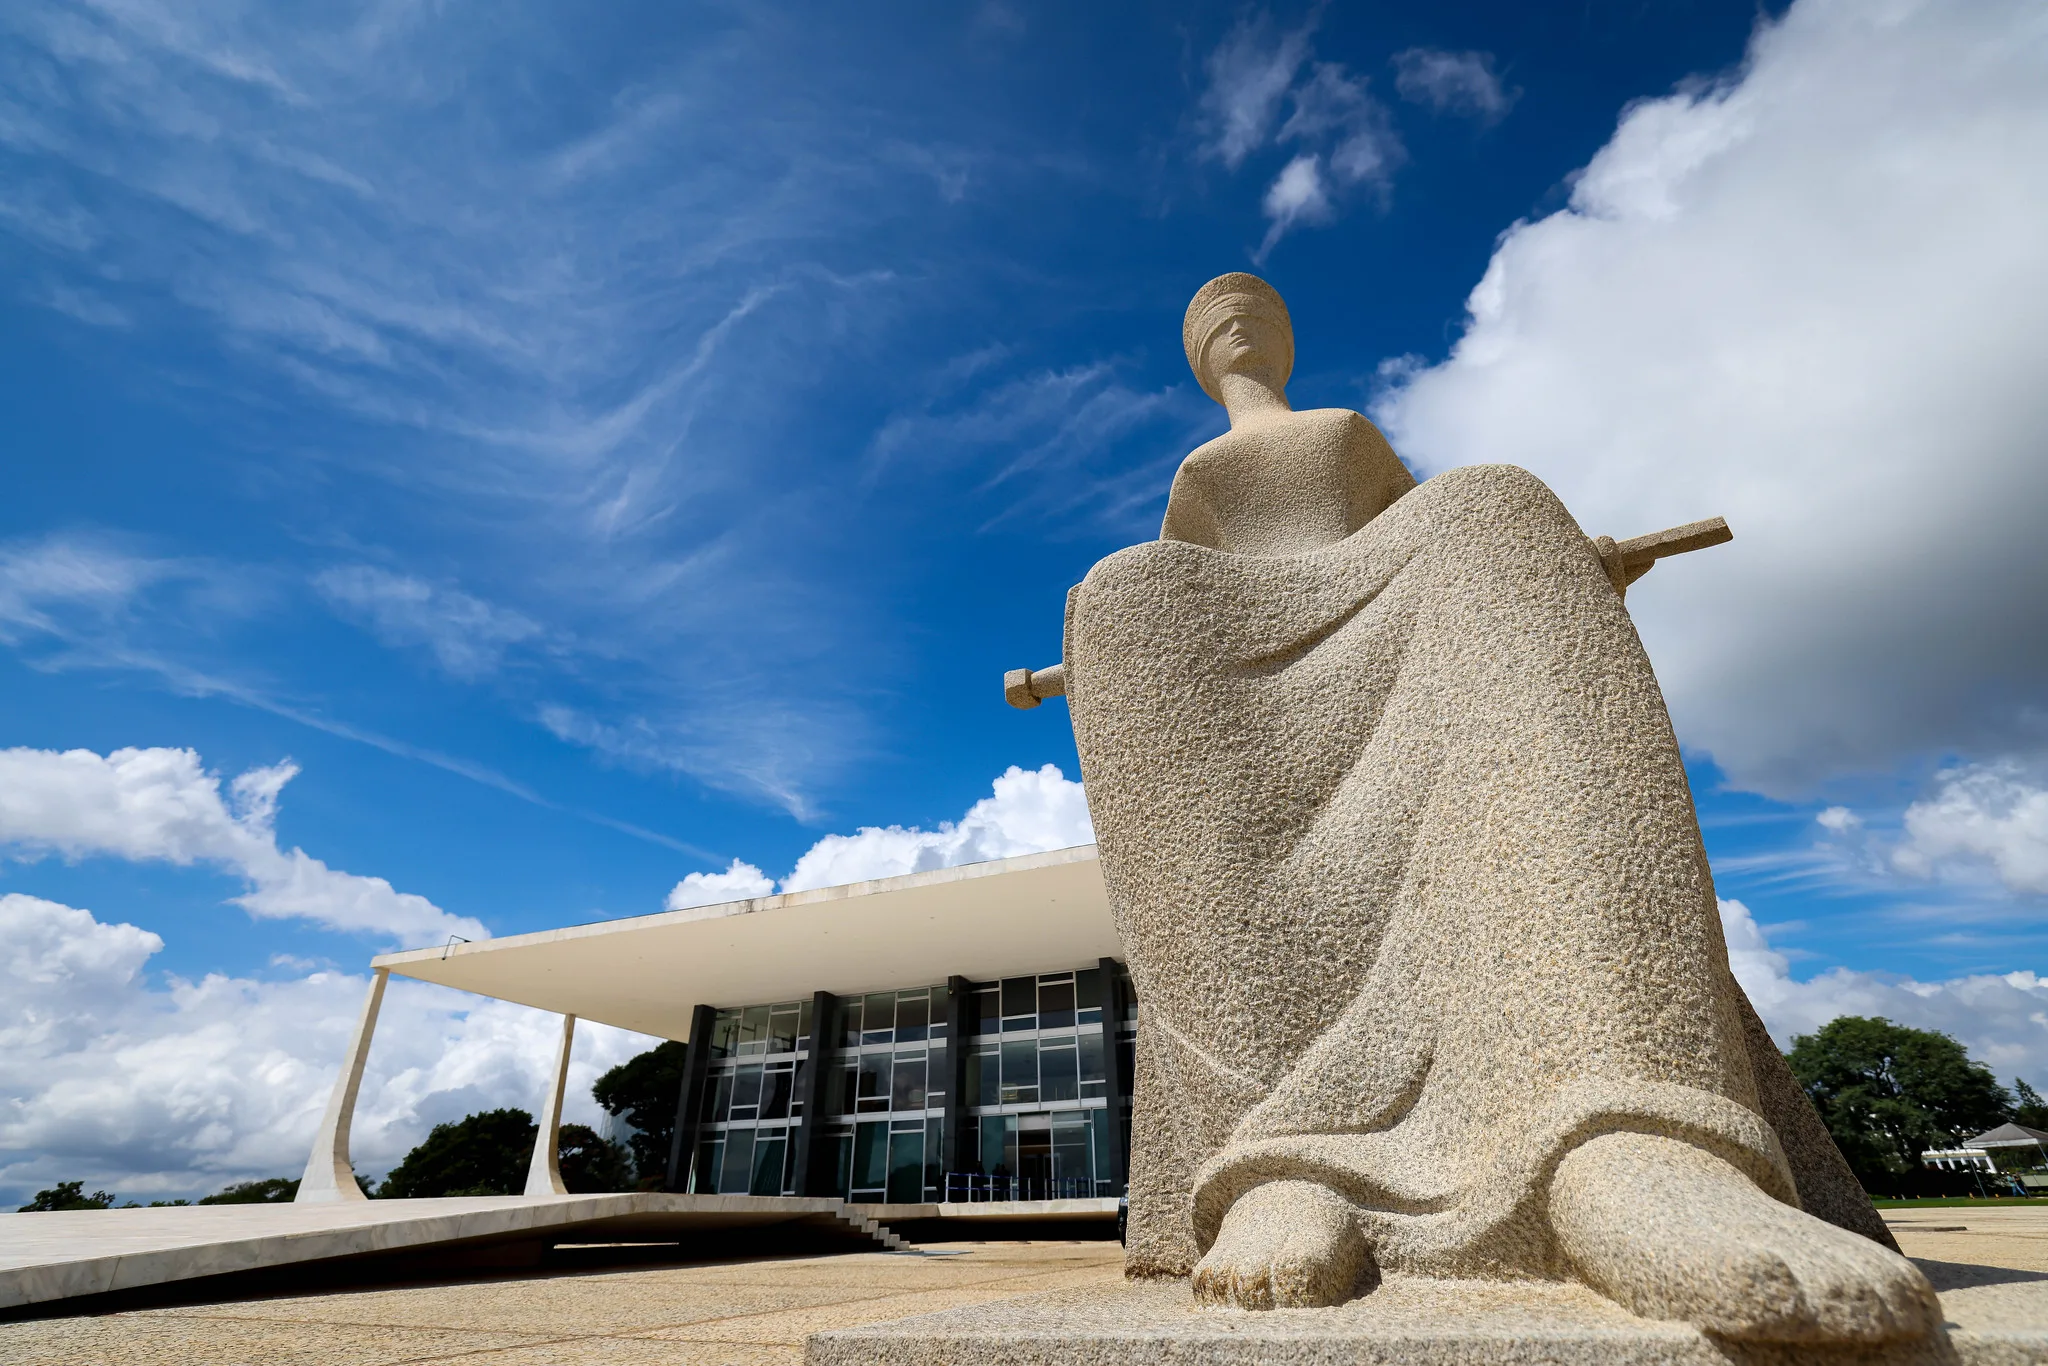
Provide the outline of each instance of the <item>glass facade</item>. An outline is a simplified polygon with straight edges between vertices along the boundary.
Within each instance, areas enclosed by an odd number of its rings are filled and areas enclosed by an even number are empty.
[[[1136,1010],[1120,968],[1122,1018],[1107,1019],[1101,968],[967,985],[962,1039],[949,1039],[950,994],[944,984],[837,998],[814,1049],[811,1001],[719,1010],[714,1019],[689,1188],[704,1194],[795,1194],[807,1083],[814,1057],[823,1058],[815,1163],[827,1164],[809,1183],[855,1202],[915,1203],[951,1199],[1054,1198],[1121,1194],[1125,1115],[1109,1096],[1109,1062],[1119,1059],[1127,1090]],[[957,1046],[961,1095],[949,1098]],[[957,1136],[948,1160],[947,1125]]]

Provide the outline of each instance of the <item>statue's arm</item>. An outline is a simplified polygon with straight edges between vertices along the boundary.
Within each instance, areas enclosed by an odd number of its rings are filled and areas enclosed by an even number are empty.
[[[1214,547],[1220,544],[1221,532],[1212,502],[1202,480],[1194,458],[1190,455],[1178,469],[1172,482],[1159,539],[1184,541]]]
[[[1346,443],[1349,507],[1347,521],[1353,531],[1363,526],[1408,492],[1417,487],[1418,481],[1396,454],[1380,429],[1360,413],[1348,413],[1349,420]]]

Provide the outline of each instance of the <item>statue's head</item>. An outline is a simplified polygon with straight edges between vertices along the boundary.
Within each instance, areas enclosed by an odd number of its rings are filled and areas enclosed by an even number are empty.
[[[1183,332],[1184,346],[1191,369],[1206,394],[1222,403],[1219,376],[1234,373],[1258,379],[1276,391],[1283,389],[1292,371],[1293,339],[1288,309],[1275,290],[1261,278],[1235,271],[1213,279],[1198,290],[1185,313]]]

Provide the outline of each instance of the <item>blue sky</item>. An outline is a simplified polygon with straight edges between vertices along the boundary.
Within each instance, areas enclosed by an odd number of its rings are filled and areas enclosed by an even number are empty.
[[[1045,765],[1079,776],[1062,710],[1002,707],[1000,672],[1056,659],[1062,595],[1099,556],[1155,533],[1174,463],[1224,424],[1185,372],[1177,321],[1193,288],[1222,270],[1258,269],[1290,300],[1298,333],[1294,404],[1368,410],[1422,475],[1482,459],[1527,464],[1596,531],[1624,536],[1719,512],[1737,542],[1663,567],[1630,594],[1686,746],[1744,980],[1782,1033],[1846,1008],[1916,1010],[2012,1070],[2048,1071],[2041,902],[2048,885],[2041,614],[2044,405],[2030,367],[2048,333],[2041,36],[2020,4],[1641,4],[1284,7],[544,5],[299,7],[24,0],[0,20],[0,378],[9,497],[0,502],[0,688],[14,797],[0,799],[18,946],[79,1067],[123,1041],[179,1053],[204,983],[304,1036],[286,1101],[234,1100],[209,1139],[186,1117],[175,1157],[92,1132],[85,1101],[1,1075],[0,1188],[88,1170],[162,1192],[297,1163],[369,954],[478,926],[499,934],[656,910],[688,874],[783,879],[804,857],[839,874],[1016,849],[1086,829]],[[521,1094],[547,1031],[422,995],[422,1036],[499,1049],[475,1077],[393,1059],[365,1165],[388,1164],[427,1120]],[[162,1098],[132,1132],[188,1112]],[[600,1038],[586,1071],[635,1046]]]

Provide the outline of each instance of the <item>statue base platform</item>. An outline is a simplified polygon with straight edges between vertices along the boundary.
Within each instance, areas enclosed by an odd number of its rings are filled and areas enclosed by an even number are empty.
[[[1185,1280],[1139,1281],[1117,1287],[1055,1293],[813,1335],[807,1342],[806,1366],[1384,1366],[1796,1366],[2011,1366],[2048,1362],[2048,1273],[1920,1262],[1940,1293],[1947,1322],[1933,1340],[1858,1350],[1723,1343],[1687,1326],[1638,1318],[1583,1287],[1545,1282],[1489,1282],[1390,1277],[1370,1295],[1334,1309],[1252,1312],[1197,1309]]]

